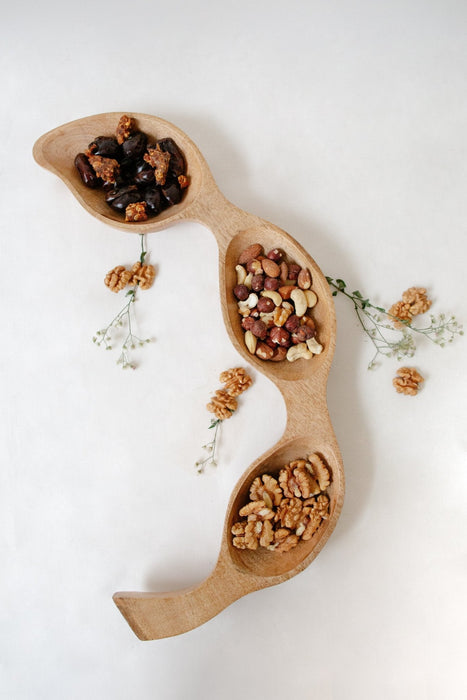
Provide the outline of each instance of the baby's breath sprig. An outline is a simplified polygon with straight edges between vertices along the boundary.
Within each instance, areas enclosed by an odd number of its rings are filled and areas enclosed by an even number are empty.
[[[131,351],[150,342],[151,338],[141,338],[134,333],[132,318],[134,314],[133,306],[137,299],[136,295],[138,287],[145,289],[151,287],[154,277],[154,268],[144,263],[147,252],[144,245],[144,235],[140,233],[141,243],[141,250],[139,262],[135,264],[131,270],[126,270],[122,265],[115,269],[106,277],[106,285],[114,291],[119,291],[130,283],[131,287],[126,293],[127,302],[107,326],[97,331],[92,340],[98,346],[103,345],[106,350],[112,350],[114,342],[118,340],[118,331],[126,326],[127,333],[121,344],[121,352],[116,362],[124,369],[135,369],[136,365],[131,359]],[[115,270],[119,273],[111,277]]]
[[[201,458],[194,464],[198,473],[203,473],[207,466],[217,467],[216,450],[219,430],[222,422],[222,419],[212,419],[208,429],[213,429],[214,431],[212,440],[201,447],[203,448],[207,454],[205,458]]]
[[[414,355],[417,347],[415,339],[417,335],[425,337],[432,342],[442,347],[453,341],[456,335],[463,335],[463,329],[454,316],[441,313],[437,315],[430,314],[430,325],[423,327],[413,325],[410,307],[406,318],[402,318],[391,313],[383,307],[375,305],[358,290],[349,293],[345,280],[326,277],[329,284],[333,289],[332,295],[336,296],[339,292],[352,301],[359,323],[372,342],[376,352],[368,364],[369,369],[376,368],[378,355],[389,357],[395,357],[400,360]],[[412,316],[419,315],[420,311],[416,311]],[[432,304],[428,300],[427,307]]]

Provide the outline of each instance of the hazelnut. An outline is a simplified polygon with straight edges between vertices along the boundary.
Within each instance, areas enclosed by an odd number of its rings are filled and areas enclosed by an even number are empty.
[[[292,263],[288,265],[288,279],[293,280],[297,280],[300,272],[302,268],[298,264]]]
[[[277,291],[279,287],[279,280],[276,278],[270,277],[266,277],[264,280],[264,289],[272,291]]]
[[[269,336],[272,342],[278,345],[285,347],[289,347],[291,343],[290,336],[288,331],[281,327],[274,327],[270,329],[270,334]]]
[[[261,339],[262,340],[264,340],[267,334],[267,328],[265,323],[261,320],[255,320],[254,324],[253,325],[250,329],[254,336]]]
[[[279,346],[275,346],[274,353],[270,360],[275,362],[285,360],[287,355],[287,348],[285,347]]]
[[[259,298],[257,306],[258,311],[262,313],[270,313],[274,310],[275,306],[274,302],[269,298],[263,296]]]
[[[266,360],[270,360],[274,355],[274,349],[268,346],[266,343],[261,342],[257,344],[256,351],[256,355],[261,359]]]
[[[246,267],[248,272],[254,274],[252,275],[256,275],[263,274],[263,270],[262,266],[261,261],[260,261],[256,259],[252,259],[247,263]]]
[[[315,332],[310,328],[306,325],[300,325],[297,330],[292,333],[292,342],[295,344],[306,342],[306,341],[314,336]]]
[[[243,329],[246,330],[250,330],[251,332],[251,329],[255,322],[255,320],[252,316],[248,316],[243,318],[241,324]]]
[[[262,290],[264,286],[264,275],[258,274],[254,274],[251,280],[251,286],[254,291],[257,292]]]
[[[250,292],[247,286],[243,284],[238,284],[234,287],[233,292],[236,298],[241,301],[245,301],[248,297],[250,293]]]
[[[284,325],[284,328],[290,332],[293,333],[299,328],[300,324],[300,319],[297,315],[293,314],[294,315],[289,316]]]
[[[283,258],[283,254],[281,250],[277,248],[274,248],[267,253],[267,258],[277,263],[281,262],[282,258]]]
[[[308,326],[311,330],[316,331],[316,326],[314,320],[309,316],[304,315],[300,320],[302,325],[304,325]]]

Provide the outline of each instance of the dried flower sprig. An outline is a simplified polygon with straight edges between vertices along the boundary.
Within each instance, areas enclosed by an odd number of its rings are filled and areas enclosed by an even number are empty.
[[[412,321],[414,316],[424,313],[431,305],[431,301],[427,299],[423,288],[411,288],[403,293],[403,300],[395,304],[388,310],[374,304],[359,291],[348,292],[346,281],[326,277],[329,284],[333,289],[332,295],[336,296],[339,292],[352,301],[356,314],[362,328],[372,342],[375,349],[375,353],[368,365],[369,370],[377,366],[377,356],[395,357],[399,360],[415,355],[416,347],[415,336],[423,336],[441,347],[453,341],[455,336],[463,334],[463,328],[453,315],[448,316],[443,313],[436,315],[430,314],[430,324],[425,327],[414,326]]]
[[[147,254],[144,244],[144,235],[140,233],[141,243],[141,254],[138,262],[129,270],[122,266],[118,266],[108,273],[105,279],[105,283],[113,292],[119,292],[127,286],[131,287],[126,293],[127,302],[107,326],[97,331],[92,341],[99,346],[103,345],[106,350],[112,350],[113,344],[116,340],[119,329],[126,327],[127,333],[121,344],[121,351],[116,362],[124,369],[135,369],[136,365],[131,359],[131,350],[151,342],[151,338],[141,338],[133,332],[132,314],[134,315],[133,306],[137,299],[136,294],[138,288],[147,289],[152,285],[155,275],[154,266],[145,264],[145,258]]]
[[[217,390],[205,408],[216,416],[211,422],[208,429],[214,430],[213,437],[211,441],[201,447],[207,452],[205,457],[200,459],[195,463],[195,467],[198,473],[204,472],[206,466],[217,466],[216,452],[218,443],[219,430],[223,421],[231,417],[238,407],[237,397],[251,386],[252,380],[246,371],[241,367],[237,367],[222,372],[219,378],[224,385],[224,389]]]

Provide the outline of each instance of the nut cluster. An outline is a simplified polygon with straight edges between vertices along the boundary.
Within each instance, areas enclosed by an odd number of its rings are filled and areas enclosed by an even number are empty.
[[[419,392],[420,384],[425,380],[417,371],[415,368],[406,367],[402,367],[397,370],[396,376],[393,380],[393,385],[398,393],[402,393],[406,395],[410,395],[414,396]]]
[[[116,293],[128,286],[133,286],[137,284],[143,290],[149,289],[152,285],[155,277],[155,270],[154,266],[142,263],[138,261],[129,269],[121,265],[117,266],[108,272],[104,280],[105,285],[112,291]]]
[[[287,359],[292,362],[301,358],[309,359],[323,350],[323,346],[316,340],[316,325],[309,312],[316,304],[318,300],[317,296],[311,288],[312,280],[309,270],[287,259],[283,251],[278,248],[271,249],[265,256],[262,244],[253,243],[240,254],[236,268],[237,283],[232,291],[237,301],[238,311],[242,318],[241,324],[244,331],[244,340],[249,352],[263,360],[280,361]]]
[[[249,493],[250,501],[239,510],[240,520],[234,523],[231,529],[233,537],[232,543],[236,548],[255,550],[262,547],[275,552],[287,552],[298,544],[300,540],[309,541],[323,521],[329,518],[330,499],[325,491],[331,483],[331,470],[319,454],[313,453],[306,459],[296,459],[287,464],[281,469],[277,478],[267,473],[257,477],[251,484]]]
[[[224,388],[217,390],[206,407],[208,411],[214,414],[218,420],[224,420],[230,417],[237,408],[237,402],[236,398],[250,387],[252,383],[252,379],[242,367],[237,367],[222,372],[219,378],[220,382],[224,384]]]
[[[148,136],[139,130],[135,119],[123,114],[117,125],[114,136],[97,136],[88,146],[86,150],[75,157],[74,164],[85,186],[91,188],[102,188],[105,192],[105,202],[116,211],[125,215],[125,222],[138,222],[147,221],[148,217],[157,215],[167,208],[180,202],[184,191],[189,185],[184,155],[172,138],[159,139],[153,144],[148,144]]]
[[[393,325],[398,329],[403,328],[406,324],[411,322],[413,317],[425,313],[431,307],[432,301],[427,296],[427,289],[420,287],[411,287],[402,294],[402,299],[392,305],[388,312],[389,315],[393,317]]]

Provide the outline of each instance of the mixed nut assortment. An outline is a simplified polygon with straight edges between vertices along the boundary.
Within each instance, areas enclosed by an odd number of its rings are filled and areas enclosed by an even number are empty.
[[[282,249],[274,248],[265,254],[262,244],[254,243],[240,253],[236,267],[237,282],[232,291],[237,301],[238,311],[242,318],[241,324],[244,331],[244,340],[249,352],[263,360],[280,361],[287,359],[292,362],[301,358],[308,359],[322,352],[323,347],[316,339],[316,324],[309,312],[316,304],[318,300],[317,296],[311,288],[312,280],[309,270],[288,259]]]
[[[306,541],[310,540],[323,521],[329,518],[330,499],[326,491],[332,480],[331,470],[320,455],[313,453],[306,459],[296,459],[285,465],[280,471],[277,478],[267,473],[257,477],[251,484],[249,494],[250,501],[239,510],[240,520],[234,523],[231,530],[233,536],[232,543],[238,549],[257,550],[259,546],[275,552],[287,552],[296,546],[301,540]]]
[[[74,164],[85,186],[91,188],[102,188],[105,192],[105,201],[114,210],[125,215],[125,221],[130,222],[144,221],[181,201],[184,191],[189,185],[186,169],[185,157],[171,137],[159,139],[151,144],[146,134],[139,130],[135,119],[123,114],[117,125],[115,135],[109,136],[98,136],[89,144],[86,150],[75,157]]]

